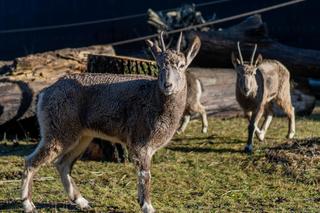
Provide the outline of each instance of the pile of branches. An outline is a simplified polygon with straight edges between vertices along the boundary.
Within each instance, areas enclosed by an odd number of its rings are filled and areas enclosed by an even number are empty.
[[[201,12],[200,11],[196,11],[195,6],[195,4],[185,4],[175,10],[172,10],[164,12],[161,11],[157,13],[151,9],[149,9],[147,13],[148,19],[148,23],[152,26],[158,31],[156,32],[164,31],[168,31],[194,25],[206,23],[207,22],[203,17]],[[216,19],[216,15],[214,14],[211,18],[207,20],[208,21],[211,21]],[[200,28],[201,31],[206,31],[209,29],[207,28]]]
[[[274,164],[275,168],[278,167],[283,171],[285,175],[292,177],[296,180],[309,183],[310,184],[316,183],[320,183],[319,171],[320,161],[320,138],[309,138],[300,140],[296,139],[272,148],[266,151],[266,157],[269,162]]]

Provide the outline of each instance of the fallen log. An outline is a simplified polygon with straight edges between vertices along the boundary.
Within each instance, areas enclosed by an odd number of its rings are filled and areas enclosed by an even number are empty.
[[[45,87],[49,86],[62,76],[71,73],[80,73],[86,71],[87,61],[87,56],[89,53],[100,54],[109,54],[114,55],[114,49],[110,46],[91,46],[89,47],[74,49],[65,49],[26,56],[27,57],[18,58],[9,64],[7,61],[0,69],[0,71],[3,73],[0,78],[0,126],[10,122],[19,120],[31,117],[35,115],[35,106],[37,94]]]
[[[201,101],[206,108],[208,115],[220,117],[230,117],[242,115],[242,111],[235,98],[235,92],[236,74],[233,69],[213,68],[201,68],[191,67],[188,71],[193,72],[201,81],[204,87],[204,91],[202,95]],[[88,58],[88,72],[93,72],[121,74],[126,74],[131,73],[138,74],[136,73],[157,76],[158,71],[154,61],[136,58],[119,56],[89,55]],[[305,93],[294,88],[291,93],[292,95],[293,104],[295,107],[295,111],[297,115],[308,115],[312,113],[316,100],[314,96]],[[149,68],[138,65],[142,63],[153,68],[151,73]],[[282,111],[275,108],[276,115],[282,115]],[[114,65],[116,62],[117,66]]]
[[[293,77],[305,77],[320,78],[320,51],[291,47],[280,43],[270,38],[268,34],[267,26],[262,20],[260,15],[255,15],[249,17],[239,24],[222,30],[213,30],[205,32],[192,32],[188,34],[188,38],[193,37],[196,33],[200,38],[202,43],[201,48],[194,62],[194,65],[204,67],[232,67],[230,56],[233,51],[236,52],[236,42],[241,41],[241,47],[245,59],[249,60],[254,44],[258,44],[257,54],[261,53],[264,58],[280,60],[288,69]]]

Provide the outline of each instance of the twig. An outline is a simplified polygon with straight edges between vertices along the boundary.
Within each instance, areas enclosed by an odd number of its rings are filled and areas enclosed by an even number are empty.
[[[230,193],[234,192],[245,191],[243,190],[230,190],[221,195],[221,197],[222,197]]]

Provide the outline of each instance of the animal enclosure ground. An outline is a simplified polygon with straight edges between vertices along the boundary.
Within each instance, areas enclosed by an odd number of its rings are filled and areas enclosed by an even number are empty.
[[[287,132],[287,118],[275,118],[267,134],[266,141],[261,143],[256,140],[254,154],[248,156],[242,152],[247,136],[247,121],[242,118],[225,119],[209,118],[209,134],[200,134],[201,122],[197,120],[192,122],[187,129],[185,134],[176,136],[170,145],[156,153],[153,160],[152,173],[152,199],[154,207],[160,212],[307,212],[318,212],[320,207],[320,108],[318,107],[312,117],[305,118],[297,117],[297,130],[296,139],[290,141],[284,138]],[[92,212],[139,212],[139,207],[136,201],[136,172],[132,164],[120,164],[104,162],[78,161],[73,170],[73,175],[84,197],[91,202]],[[19,198],[23,163],[23,156],[31,152],[35,146],[34,142],[27,142],[19,141],[19,145],[14,145],[10,142],[2,141],[0,145],[0,212],[18,212],[22,210]],[[74,212],[78,211],[68,200],[56,171],[52,166],[44,166],[35,177],[33,199],[40,212]]]

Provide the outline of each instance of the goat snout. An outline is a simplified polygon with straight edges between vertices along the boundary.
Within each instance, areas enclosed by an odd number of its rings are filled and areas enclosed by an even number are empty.
[[[165,89],[169,89],[174,85],[172,83],[168,82],[167,81],[164,85]]]

